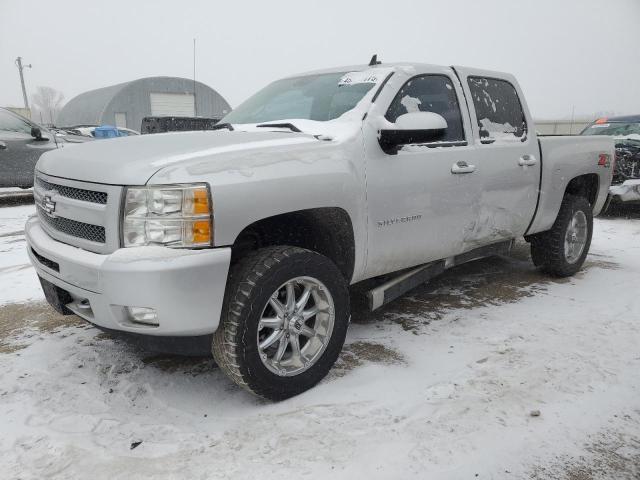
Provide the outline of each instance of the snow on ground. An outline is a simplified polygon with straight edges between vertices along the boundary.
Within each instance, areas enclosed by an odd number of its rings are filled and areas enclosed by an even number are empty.
[[[21,302],[45,298],[40,289],[39,282],[29,262],[24,237],[24,225],[28,217],[36,212],[33,204],[21,206],[0,208],[0,309],[2,304],[13,302]]]
[[[640,466],[640,298],[637,287],[640,271],[640,220],[597,219],[593,247],[584,271],[569,280],[551,280],[532,268],[522,244],[511,258],[494,258],[459,267],[374,314],[355,308],[344,354],[327,379],[311,391],[277,404],[260,401],[232,385],[209,359],[155,355],[100,333],[74,317],[57,317],[40,302],[16,303],[42,296],[34,291],[33,270],[0,270],[0,372],[0,462],[3,478],[232,478],[236,479],[309,478],[547,479],[638,478]],[[20,234],[0,237],[0,266],[23,265],[26,260]],[[18,230],[30,207],[0,209],[3,234]]]
[[[15,187],[0,187],[0,194],[4,194],[9,195],[9,194],[18,195],[25,192],[31,192],[32,190],[31,188],[27,189],[23,189]]]

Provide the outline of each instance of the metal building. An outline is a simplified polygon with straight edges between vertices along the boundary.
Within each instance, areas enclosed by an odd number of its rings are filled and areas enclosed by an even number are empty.
[[[139,131],[143,116],[186,116],[221,117],[230,111],[230,106],[220,94],[208,86],[199,82],[195,82],[195,97],[193,80],[175,77],[148,77],[83,93],[70,100],[63,108],[59,114],[56,122],[58,126],[91,125],[111,125],[133,129]]]

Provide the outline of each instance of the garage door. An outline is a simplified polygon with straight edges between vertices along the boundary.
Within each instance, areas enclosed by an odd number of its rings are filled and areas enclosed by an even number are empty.
[[[193,94],[156,93],[150,93],[151,113],[152,116],[195,116],[194,103],[194,98]]]
[[[115,126],[119,128],[125,128],[127,127],[126,122],[126,113],[116,112],[115,115]]]

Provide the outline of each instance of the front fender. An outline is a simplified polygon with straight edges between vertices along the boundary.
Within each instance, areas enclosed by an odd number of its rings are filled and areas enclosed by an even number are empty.
[[[295,145],[290,145],[248,152],[241,151],[223,153],[224,158],[202,158],[160,170],[150,179],[149,184],[207,182],[211,187],[214,210],[214,246],[230,246],[247,226],[269,217],[301,210],[326,207],[339,207],[348,213],[353,226],[356,251],[354,278],[364,266],[366,212],[365,207],[362,140],[359,135],[343,141],[317,141]]]

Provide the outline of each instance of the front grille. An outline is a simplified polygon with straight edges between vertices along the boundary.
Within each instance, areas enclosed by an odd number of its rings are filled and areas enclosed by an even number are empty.
[[[42,208],[38,207],[37,210],[39,218],[51,228],[66,234],[72,236],[99,243],[105,243],[106,239],[104,227],[81,222],[61,217],[50,217]]]
[[[32,248],[31,251],[35,258],[43,265],[57,272],[59,272],[59,265],[58,263],[48,259],[45,257],[39,254]]]
[[[107,204],[108,194],[105,192],[100,192],[82,189],[61,185],[53,184],[38,177],[36,180],[39,186],[46,190],[53,190],[57,191],[59,195],[69,198],[77,200],[100,204]]]

